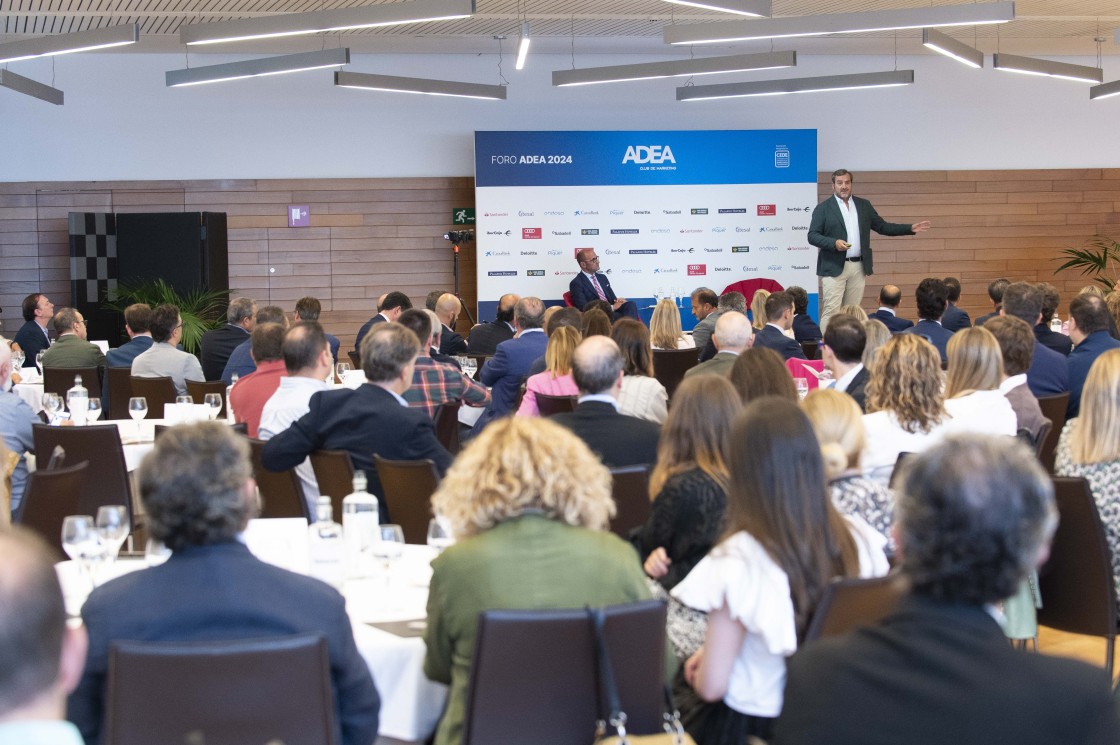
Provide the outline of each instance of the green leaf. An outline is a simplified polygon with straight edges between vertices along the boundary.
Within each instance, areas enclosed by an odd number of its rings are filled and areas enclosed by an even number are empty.
[[[126,307],[135,303],[145,303],[154,308],[159,305],[168,304],[178,306],[183,324],[181,342],[184,350],[194,354],[198,353],[202,336],[206,331],[220,326],[233,290],[207,290],[195,288],[181,294],[163,279],[152,281],[120,283],[115,290],[110,291],[108,300],[103,304],[105,308],[122,312]]]
[[[1094,281],[1110,291],[1114,289],[1119,278],[1116,268],[1120,263],[1120,243],[1108,237],[1098,235],[1086,241],[1084,248],[1065,248],[1060,251],[1056,261],[1065,260],[1054,272],[1057,273],[1069,269],[1079,270],[1082,276],[1092,276]]]

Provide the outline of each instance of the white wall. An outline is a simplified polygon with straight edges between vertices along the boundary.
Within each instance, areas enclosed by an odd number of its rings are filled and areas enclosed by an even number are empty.
[[[163,71],[185,67],[183,54],[73,54],[55,60],[54,85],[66,92],[66,106],[56,107],[0,88],[0,127],[6,144],[0,163],[0,181],[73,180],[471,176],[473,130],[818,128],[820,169],[898,170],[1120,167],[1120,98],[1090,103],[1086,84],[969,68],[937,55],[899,58],[899,69],[916,69],[916,85],[904,88],[688,103],[675,102],[676,80],[553,89],[550,71],[570,67],[569,56],[531,56],[527,71],[514,72],[512,56],[506,55],[504,69],[511,85],[507,102],[441,98],[334,88],[330,70],[178,89],[165,88]],[[498,83],[497,57],[493,55],[356,55],[348,70]],[[797,70],[756,73],[743,79],[888,70],[895,65],[891,57],[804,56]],[[12,71],[50,84],[51,61],[35,60],[9,65]],[[577,67],[645,61],[650,58],[577,55]],[[239,58],[191,54],[192,67]],[[697,78],[698,83],[734,81],[735,76]]]

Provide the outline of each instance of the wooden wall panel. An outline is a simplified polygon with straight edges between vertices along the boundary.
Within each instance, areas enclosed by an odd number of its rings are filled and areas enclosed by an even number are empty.
[[[69,211],[216,211],[228,213],[230,284],[240,293],[287,308],[307,293],[323,301],[323,322],[348,345],[382,293],[396,288],[409,294],[418,306],[430,289],[452,287],[452,253],[442,235],[450,228],[451,209],[474,205],[473,179],[462,177],[441,178],[319,179],[0,183],[0,318],[10,334],[21,324],[19,305],[24,295],[41,289],[59,305],[69,303],[67,217]],[[964,287],[961,305],[975,317],[990,309],[985,287],[994,276],[1052,282],[1062,291],[1064,304],[1087,282],[1077,274],[1053,275],[1058,251],[1099,233],[1120,237],[1120,169],[1062,169],[1054,170],[857,172],[854,192],[871,200],[884,218],[894,222],[933,221],[934,229],[914,238],[874,238],[876,274],[868,282],[864,305],[874,308],[878,287],[889,281],[905,288],[903,314],[913,314],[912,288],[925,276],[959,276]],[[474,249],[467,246],[460,255],[462,294],[473,307],[476,287]],[[308,204],[311,210],[311,228],[290,229],[285,225],[288,204]],[[820,198],[831,193],[828,173],[819,175]]]

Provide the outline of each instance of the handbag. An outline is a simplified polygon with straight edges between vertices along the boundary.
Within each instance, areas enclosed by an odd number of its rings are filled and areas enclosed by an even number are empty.
[[[592,622],[596,647],[598,673],[600,714],[596,729],[595,745],[695,745],[694,740],[685,732],[680,720],[680,714],[674,706],[671,691],[667,683],[662,686],[666,701],[666,710],[664,714],[663,733],[635,736],[626,732],[627,716],[622,709],[612,664],[607,649],[602,609],[589,609],[588,613]],[[605,717],[601,707],[605,697],[607,710]],[[608,735],[608,728],[614,731]]]

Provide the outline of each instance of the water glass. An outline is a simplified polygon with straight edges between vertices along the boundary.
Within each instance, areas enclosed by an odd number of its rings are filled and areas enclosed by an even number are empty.
[[[808,380],[802,376],[797,378],[794,378],[795,386],[799,400],[803,399],[807,396],[809,389]]]
[[[35,361],[38,370],[42,375],[42,359],[45,353],[45,350],[41,350],[36,354]]]
[[[88,401],[87,416],[87,424],[98,420],[102,413],[101,400],[93,398]]]
[[[130,416],[136,424],[137,439],[140,437],[140,428],[139,421],[147,416],[148,409],[148,405],[145,397],[132,397],[129,401],[128,410]]]
[[[52,421],[57,414],[63,409],[63,402],[61,396],[56,393],[45,393],[43,397],[43,407]]]
[[[177,395],[175,403],[178,405],[194,405],[193,397],[190,395]]]
[[[18,372],[20,371],[26,358],[23,350],[11,351],[12,365],[13,371]]]
[[[393,566],[403,554],[405,542],[401,526],[393,524],[384,524],[379,526],[378,533],[379,540],[375,541],[372,546],[374,555],[381,560],[385,575],[387,580],[391,578]]]
[[[96,519],[96,526],[107,547],[106,557],[110,563],[116,560],[122,545],[128,537],[130,531],[130,527],[126,508],[121,505],[106,505],[98,508]]]
[[[154,538],[149,538],[146,544],[145,551],[145,562],[148,567],[152,567],[160,565],[164,563],[170,558],[172,551],[165,546],[162,542]]]
[[[434,517],[429,522],[427,534],[427,545],[440,553],[446,548],[454,543],[454,538],[449,525],[444,517]]]
[[[106,546],[90,515],[73,515],[64,517],[61,537],[64,550],[71,559],[77,562],[89,580],[92,587],[96,587],[96,563],[105,557]]]
[[[208,409],[208,416],[211,421],[215,420],[218,416],[222,408],[223,404],[222,395],[219,393],[206,393],[204,397],[204,402]]]

